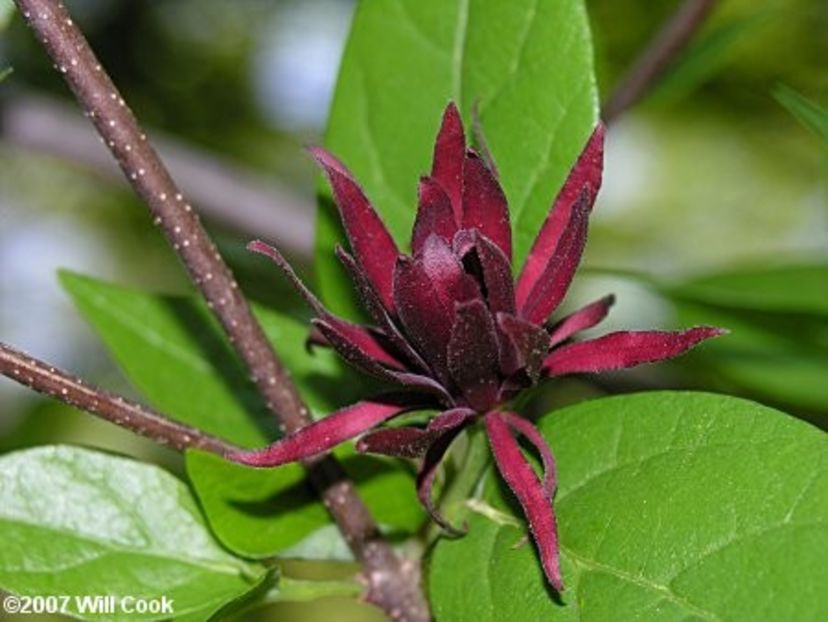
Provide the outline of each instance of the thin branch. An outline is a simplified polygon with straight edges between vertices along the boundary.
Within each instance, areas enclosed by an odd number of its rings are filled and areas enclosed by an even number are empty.
[[[153,133],[153,143],[184,192],[198,208],[203,217],[227,226],[242,234],[272,241],[287,254],[306,261],[312,256],[314,207],[312,199],[269,177],[170,136]],[[16,92],[4,98],[0,107],[0,129],[3,143],[38,153],[61,158],[88,168],[120,184],[124,179],[117,165],[92,128],[77,110],[54,98]]]
[[[231,343],[249,370],[260,392],[284,431],[290,434],[313,421],[287,371],[277,357],[252,313],[233,276],[139,126],[130,110],[63,5],[57,0],[15,0],[28,25],[50,55],[135,190],[144,200],[152,214],[222,325]],[[363,563],[367,585],[367,599],[383,609],[395,620],[417,622],[429,619],[428,608],[419,587],[416,565],[400,560],[380,535],[376,524],[341,467],[331,456],[305,463],[309,477],[355,555]]]
[[[74,376],[26,354],[0,341],[0,374],[43,394],[49,396],[69,405],[86,411],[166,446],[182,451],[188,448],[199,448],[222,456],[239,448],[196,429],[171,420],[147,407],[89,384]]]
[[[662,26],[645,49],[640,54],[604,106],[603,117],[607,123],[614,121],[622,113],[642,98],[689,43],[716,4],[718,0],[684,0],[677,10]]]

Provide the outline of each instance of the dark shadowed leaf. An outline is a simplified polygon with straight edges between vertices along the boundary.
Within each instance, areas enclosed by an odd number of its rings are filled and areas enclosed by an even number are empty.
[[[327,511],[309,487],[300,464],[289,464],[271,469],[257,469],[227,462],[214,455],[191,450],[187,455],[187,470],[212,528],[223,544],[236,553],[255,558],[272,556],[294,545],[331,522]],[[386,531],[411,534],[423,523],[424,515],[416,498],[414,477],[396,461],[372,456],[355,455],[351,445],[344,445],[335,452],[357,484],[361,495]],[[344,546],[341,536],[336,532],[330,532],[329,537]]]
[[[277,436],[272,416],[267,412],[252,383],[227,342],[218,324],[203,303],[193,298],[153,295],[64,271],[60,280],[83,315],[100,337],[127,377],[153,406],[170,416],[242,445],[253,447],[265,444]],[[255,312],[268,336],[314,411],[321,415],[357,396],[362,385],[357,375],[348,375],[331,351],[319,347],[310,355],[305,348],[308,325],[269,309],[257,307]]]
[[[698,277],[678,285],[661,288],[663,292],[672,297],[724,307],[783,313],[803,313],[818,314],[828,317],[828,264],[802,264],[768,268],[764,267],[725,272]]]

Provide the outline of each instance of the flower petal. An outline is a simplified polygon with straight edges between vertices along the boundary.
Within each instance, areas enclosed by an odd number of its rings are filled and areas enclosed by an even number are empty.
[[[507,412],[502,412],[501,414],[511,428],[523,436],[537,449],[542,461],[544,473],[543,483],[546,494],[552,499],[554,496],[557,485],[557,472],[554,457],[548,444],[544,438],[533,424],[528,420],[515,413]]]
[[[398,259],[394,275],[394,295],[397,312],[408,337],[440,380],[445,382],[449,379],[446,361],[446,350],[450,337],[450,323],[446,320],[452,316],[452,310],[444,304],[435,287],[422,265],[411,258],[403,256]]]
[[[483,297],[480,289],[473,277],[466,273],[463,264],[444,239],[435,235],[431,235],[425,241],[420,253],[416,259],[422,266],[432,283],[443,304],[452,310],[456,302],[461,302]]]
[[[433,234],[438,236],[450,243],[457,229],[457,225],[450,198],[444,189],[433,177],[423,177],[420,181],[418,193],[418,210],[412,234],[411,246],[413,255],[417,255],[428,237]]]
[[[415,367],[424,372],[429,372],[428,366],[400,331],[397,325],[389,315],[373,286],[352,256],[345,251],[341,246],[337,245],[335,252],[351,278],[363,305],[382,331],[384,336],[388,339],[389,343]]]
[[[585,189],[570,211],[570,219],[543,273],[537,281],[522,306],[518,307],[521,316],[529,321],[539,325],[544,323],[565,297],[581,259],[586,241],[589,209],[589,194]]]
[[[601,322],[607,315],[615,300],[615,295],[608,295],[576,311],[562,319],[549,329],[549,333],[551,340],[549,346],[550,348],[563,342],[578,332],[591,328]]]
[[[500,313],[496,315],[500,338],[499,360],[502,373],[506,376],[510,376],[523,369],[532,383],[537,381],[544,359],[549,349],[549,336],[546,331],[532,323],[510,314]]]
[[[543,370],[546,375],[561,375],[573,373],[590,373],[627,368],[641,364],[655,362],[678,356],[704,340],[724,334],[728,331],[719,328],[702,326],[679,332],[665,331],[623,331],[611,333],[592,340],[565,345],[555,350],[544,360]]]
[[[227,459],[234,462],[260,467],[272,467],[312,457],[324,452],[401,413],[414,407],[413,403],[399,396],[387,396],[374,400],[362,401],[333,413],[322,419],[264,448],[257,450],[233,452],[227,455]]]
[[[475,300],[456,305],[455,318],[448,347],[448,366],[452,377],[471,407],[479,411],[485,411],[496,401],[498,388],[498,343],[494,323],[489,311],[481,300]]]
[[[377,334],[369,329],[336,317],[326,310],[322,304],[304,284],[278,250],[260,241],[253,241],[248,246],[249,250],[268,256],[281,268],[290,281],[312,308],[318,317],[328,325],[332,327],[347,341],[373,359],[393,368],[404,369],[405,365],[390,352],[377,338]],[[323,331],[323,335],[327,341],[327,336]],[[310,337],[314,337],[313,332]]]
[[[477,229],[499,247],[511,263],[511,229],[507,201],[499,183],[480,157],[473,151],[467,149],[463,175],[463,214],[462,227],[466,229]]]
[[[431,518],[446,531],[454,535],[463,535],[467,530],[465,526],[461,529],[455,527],[439,513],[432,500],[432,487],[441,461],[453,441],[468,424],[474,419],[475,413],[467,409],[455,409],[446,412],[434,419],[426,429],[437,433],[426,452],[417,475],[417,485],[418,497]]]
[[[600,188],[603,164],[604,126],[599,123],[592,134],[556,198],[548,216],[537,236],[523,266],[516,288],[518,305],[522,306],[537,282],[541,277],[571,218],[570,212],[578,200],[582,191],[587,188],[588,208],[590,210]]]
[[[377,454],[401,458],[421,458],[430,443],[430,437],[423,429],[414,427],[397,427],[395,428],[382,428],[368,433],[357,441],[356,448],[358,452]]]
[[[357,451],[406,458],[422,458],[434,441],[448,430],[463,425],[476,416],[475,412],[469,409],[457,408],[442,413],[430,421],[426,429],[413,427],[382,428],[371,432],[362,437],[356,444]]]
[[[382,380],[399,384],[407,388],[420,391],[436,397],[444,403],[452,403],[451,398],[442,385],[428,376],[391,369],[383,366],[381,361],[372,357],[371,352],[363,348],[361,344],[352,340],[340,331],[340,327],[321,319],[315,319],[311,321],[320,331],[335,350],[350,364],[366,373]]]
[[[445,109],[440,129],[435,142],[432,175],[443,188],[450,199],[456,223],[460,223],[462,219],[462,203],[463,169],[465,157],[465,138],[462,120],[455,104],[451,101]]]
[[[293,286],[315,313],[318,317],[326,317],[331,315],[317,297],[307,288],[287,261],[276,248],[260,240],[251,241],[247,246],[248,250],[265,256],[271,259],[283,272]]]
[[[490,412],[484,420],[494,458],[501,475],[517,498],[527,517],[530,529],[541,559],[544,572],[549,582],[560,593],[563,589],[560,567],[557,527],[551,497],[522,453],[519,445],[511,433],[507,421],[500,412]]]
[[[480,274],[486,294],[486,302],[492,314],[502,312],[515,314],[515,302],[513,280],[510,262],[501,250],[488,238],[474,230],[473,235],[475,241],[474,248],[480,269]]]
[[[393,310],[392,284],[393,266],[399,252],[393,239],[380,218],[351,174],[339,160],[322,148],[315,147],[308,150],[325,171],[329,179],[340,214],[342,222],[356,260],[366,273],[389,311]]]

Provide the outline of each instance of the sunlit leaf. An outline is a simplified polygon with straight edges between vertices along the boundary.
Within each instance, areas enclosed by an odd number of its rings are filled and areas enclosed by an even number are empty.
[[[566,590],[558,599],[547,587],[532,545],[519,545],[526,531],[519,513],[512,514],[513,499],[493,475],[488,479],[482,501],[490,510],[473,513],[468,537],[439,542],[432,559],[429,585],[436,618],[441,621],[558,620],[685,620],[752,619],[819,620],[828,616],[828,564],[828,435],[785,414],[751,402],[715,394],[655,392],[589,401],[543,417],[539,426],[556,453],[560,485],[556,498]]]
[[[121,611],[95,615],[80,612],[74,597],[95,594],[151,599],[165,597],[172,599],[175,617],[206,621],[214,612],[256,588],[268,575],[263,567],[232,557],[212,538],[188,489],[181,482],[161,469],[119,457],[68,446],[46,446],[0,456],[0,525],[4,545],[0,549],[0,588],[20,595],[69,596],[68,611],[83,619],[123,620]],[[160,616],[147,613],[130,615],[130,619],[156,619]]]

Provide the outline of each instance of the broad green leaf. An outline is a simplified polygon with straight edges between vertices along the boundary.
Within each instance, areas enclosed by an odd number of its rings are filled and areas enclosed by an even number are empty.
[[[661,288],[668,296],[725,307],[749,309],[761,311],[828,315],[828,264],[804,264],[769,268],[758,268],[727,272],[698,277],[676,286]]]
[[[514,514],[513,500],[496,477],[490,474],[481,503],[489,507],[471,517],[468,537],[438,543],[431,562],[429,582],[434,613],[438,622],[520,620],[800,620],[822,620],[828,617],[828,490],[828,436],[809,425],[770,408],[736,398],[704,393],[652,392],[590,401],[549,414],[538,425],[555,450],[560,481],[556,498],[566,590],[558,599],[547,589],[532,545],[516,546],[526,532],[519,514]]]
[[[294,545],[331,522],[328,513],[309,487],[302,468],[295,463],[272,469],[256,469],[227,462],[214,455],[191,450],[187,454],[187,470],[213,530],[224,545],[236,553],[255,558],[270,557]],[[390,531],[413,532],[423,523],[424,515],[416,498],[414,478],[396,462],[376,457],[356,455],[349,446],[344,445],[335,452],[357,484],[361,495],[379,522]],[[341,536],[333,531],[339,548]],[[299,556],[298,550],[291,556]]]
[[[255,589],[268,575],[263,567],[232,557],[213,540],[187,487],[160,468],[85,449],[65,446],[46,446],[0,456],[0,578],[0,588],[21,595],[64,595],[72,597],[93,594],[155,598],[166,596],[174,601],[175,616],[204,621],[221,608]],[[80,614],[70,598],[70,611],[79,618],[116,621],[124,616]],[[152,619],[158,616],[136,614],[129,619]]]
[[[734,391],[789,406],[823,413],[828,412],[828,383],[825,378],[828,367],[828,318],[822,319],[799,315],[783,315],[718,308],[714,306],[696,305],[680,301],[676,305],[679,323],[688,325],[706,323],[727,327],[730,331],[726,338],[716,340],[680,359],[679,364],[688,366],[712,387]]]
[[[262,445],[277,436],[273,421],[214,318],[203,303],[193,298],[152,295],[63,271],[61,282],[81,312],[101,338],[126,375],[151,404],[167,415],[239,444],[252,447]],[[312,356],[304,349],[308,326],[272,310],[256,307],[255,313],[312,409],[318,414],[326,413],[358,397],[362,383],[358,377],[345,373],[332,352],[316,348]]]
[[[149,402],[165,414],[242,445],[261,446],[277,437],[270,414],[266,411],[211,314],[202,303],[187,298],[147,294],[65,272],[60,279],[85,317],[90,321],[124,371]],[[273,470],[256,470],[230,464],[215,457],[191,454],[188,459],[188,474],[219,539],[232,550],[245,555],[263,558],[294,544],[331,520],[302,482],[302,468],[292,464]],[[368,389],[362,378],[343,368],[332,352],[317,348],[311,356],[304,350],[308,327],[296,320],[267,309],[255,308],[255,313],[311,407],[320,415],[362,397]],[[393,530],[413,531],[423,519],[410,473],[397,462],[356,455],[344,445],[338,455],[348,456],[347,471],[360,482],[359,490],[379,520]]]
[[[422,0],[417,2],[362,0],[358,5],[340,71],[325,143],[354,172],[400,245],[407,249],[415,208],[418,176],[429,172],[433,142],[443,110],[450,99],[456,101],[468,124],[473,104],[477,103],[488,144],[497,164],[510,205],[514,235],[516,266],[520,265],[568,171],[597,121],[598,108],[588,21],[583,0],[560,0],[545,2],[534,0]],[[333,245],[342,239],[330,201],[322,201],[317,242],[317,270],[322,293],[327,303],[343,313],[352,310],[347,282],[333,256]]]
[[[781,85],[774,90],[774,96],[780,104],[784,107],[803,125],[814,132],[828,145],[828,110],[809,100],[787,86]]]

